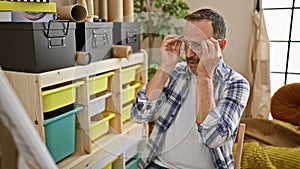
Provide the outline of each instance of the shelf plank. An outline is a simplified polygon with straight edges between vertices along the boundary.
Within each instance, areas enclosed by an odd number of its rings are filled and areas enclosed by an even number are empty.
[[[58,83],[62,83],[66,81],[71,81],[75,79],[79,79],[88,76],[116,69],[119,67],[121,61],[118,59],[107,59],[109,60],[105,60],[98,62],[94,62],[88,65],[84,66],[78,66],[61,69],[56,70],[52,71],[46,72],[39,74],[41,81],[41,86],[44,87],[50,86]]]
[[[35,127],[39,133],[43,141],[44,140],[45,142],[44,128],[43,124],[44,124],[43,112],[43,110],[41,92],[40,81],[39,77],[35,74],[19,72],[4,71],[5,74],[7,78],[18,97],[24,107],[30,118]]]
[[[136,53],[132,54],[132,55],[127,58],[129,59],[124,59],[124,57],[121,61],[122,65],[122,67],[126,67],[136,64],[141,63],[145,61],[144,58],[144,53]]]
[[[38,74],[41,82],[41,87],[45,87],[53,85],[58,83],[62,83],[68,81],[70,81],[88,76],[105,72],[117,69],[122,65],[130,66],[129,65],[145,62],[144,61],[143,53],[135,53],[130,56],[128,60],[124,58],[121,59],[117,58],[113,58],[92,63],[84,66],[80,65],[72,67],[50,71]]]
[[[114,75],[109,81],[110,87],[109,85],[109,90],[112,91],[112,97],[108,98],[108,100],[106,104],[106,108],[108,111],[115,112],[116,114],[115,118],[112,120],[110,120],[110,125],[114,132],[118,133],[122,133],[121,118],[120,112],[121,108],[121,103],[120,105],[121,97],[119,94],[119,91],[121,91],[121,73],[120,68],[115,70],[115,74]]]
[[[89,92],[88,77],[83,77],[85,78],[80,79],[80,81],[84,81],[84,84],[77,88],[76,97],[76,103],[84,106],[83,110],[77,113],[76,128],[76,152],[82,152],[84,151],[88,153],[91,153],[91,142],[89,137],[90,135],[90,122],[89,117],[90,119],[89,109],[90,109],[89,105],[90,101]]]

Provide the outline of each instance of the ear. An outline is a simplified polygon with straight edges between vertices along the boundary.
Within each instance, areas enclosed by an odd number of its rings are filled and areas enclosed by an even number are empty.
[[[225,39],[221,39],[219,42],[220,49],[223,51],[226,46],[227,42],[227,40]]]

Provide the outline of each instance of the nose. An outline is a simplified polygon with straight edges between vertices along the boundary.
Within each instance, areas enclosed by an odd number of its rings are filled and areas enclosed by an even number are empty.
[[[195,53],[190,46],[185,46],[185,53],[187,58],[194,57],[196,54]]]

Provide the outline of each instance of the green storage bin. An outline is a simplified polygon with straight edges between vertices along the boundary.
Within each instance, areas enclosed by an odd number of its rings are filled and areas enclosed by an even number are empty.
[[[131,160],[130,161],[126,166],[126,169],[137,169],[138,163],[139,158],[140,160],[141,154],[137,154],[139,155],[135,155],[137,156],[135,157]]]
[[[50,119],[44,120],[44,124],[46,141],[46,145],[54,161],[57,162],[61,160],[74,152],[75,148],[75,127],[76,113],[83,109],[83,106],[77,106],[76,108],[70,111]]]

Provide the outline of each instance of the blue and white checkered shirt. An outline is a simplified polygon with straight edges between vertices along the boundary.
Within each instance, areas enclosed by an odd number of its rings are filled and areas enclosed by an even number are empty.
[[[237,129],[249,96],[250,88],[247,80],[242,76],[227,65],[226,65],[222,59],[216,68],[213,76],[214,96],[216,107],[213,108],[206,118],[203,123],[198,125],[198,131],[203,140],[205,145],[210,149],[214,159],[214,164],[217,169],[230,169],[234,167],[234,163],[233,159],[232,150],[237,133]],[[131,111],[131,119],[139,123],[149,122],[156,119],[156,123],[153,129],[141,159],[139,162],[139,168],[145,168],[153,159],[156,155],[158,148],[164,140],[164,134],[175,119],[176,115],[185,99],[191,77],[191,73],[185,61],[177,64],[164,87],[162,92],[158,99],[151,101],[146,98],[145,91],[145,87],[138,92],[133,104]]]

